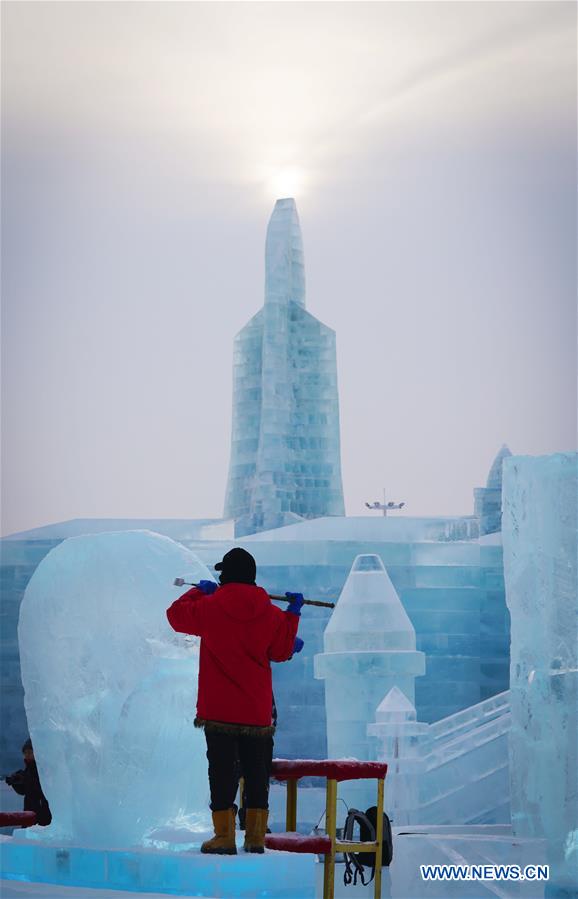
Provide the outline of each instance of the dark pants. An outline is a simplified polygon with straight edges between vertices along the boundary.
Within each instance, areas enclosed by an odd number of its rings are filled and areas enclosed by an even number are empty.
[[[273,738],[269,736],[252,736],[206,731],[206,736],[212,811],[221,811],[233,806],[238,787],[240,770],[245,778],[245,794],[247,808],[268,809],[268,796],[273,750]]]

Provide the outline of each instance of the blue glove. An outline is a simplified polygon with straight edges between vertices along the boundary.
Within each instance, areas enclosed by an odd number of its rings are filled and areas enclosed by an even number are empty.
[[[295,638],[293,650],[293,654],[299,653],[302,649],[304,645],[304,641],[300,638],[297,635]]]
[[[219,585],[213,581],[205,580],[201,580],[198,584],[198,588],[203,594],[207,595],[211,595],[217,590]]]
[[[300,593],[296,593],[286,592],[285,596],[291,600],[286,610],[298,616],[300,616],[300,611],[302,606],[304,602],[304,596]]]

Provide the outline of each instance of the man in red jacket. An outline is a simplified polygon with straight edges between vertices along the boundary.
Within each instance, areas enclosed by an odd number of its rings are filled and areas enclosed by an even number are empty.
[[[201,636],[196,726],[205,728],[212,812],[215,836],[201,845],[203,853],[236,854],[234,801],[238,786],[238,761],[244,774],[247,800],[244,850],[263,853],[268,814],[268,797],[273,727],[271,661],[287,661],[302,642],[296,637],[303,598],[301,594],[287,594],[291,601],[285,612],[273,605],[267,593],[255,584],[256,566],[254,558],[242,548],[233,548],[214,569],[220,571],[219,586],[211,581],[203,581],[174,602],[167,611],[168,621],[175,631]]]

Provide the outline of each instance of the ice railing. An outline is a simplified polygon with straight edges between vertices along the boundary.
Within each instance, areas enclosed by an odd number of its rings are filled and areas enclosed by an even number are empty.
[[[448,761],[506,733],[510,727],[510,691],[505,691],[477,704],[447,717],[430,725],[426,747],[427,769],[430,770]]]

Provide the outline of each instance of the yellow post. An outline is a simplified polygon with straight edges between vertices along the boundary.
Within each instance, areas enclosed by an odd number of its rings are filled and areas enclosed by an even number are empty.
[[[331,840],[331,851],[325,855],[324,871],[323,899],[333,899],[334,895],[335,866],[336,820],[337,781],[333,779],[328,778],[326,792],[326,834]]]
[[[292,778],[287,781],[286,817],[286,831],[297,831],[297,779]]]
[[[382,778],[377,780],[377,808],[376,831],[376,858],[374,884],[374,899],[381,899],[382,863],[383,824],[384,788],[384,779]]]

